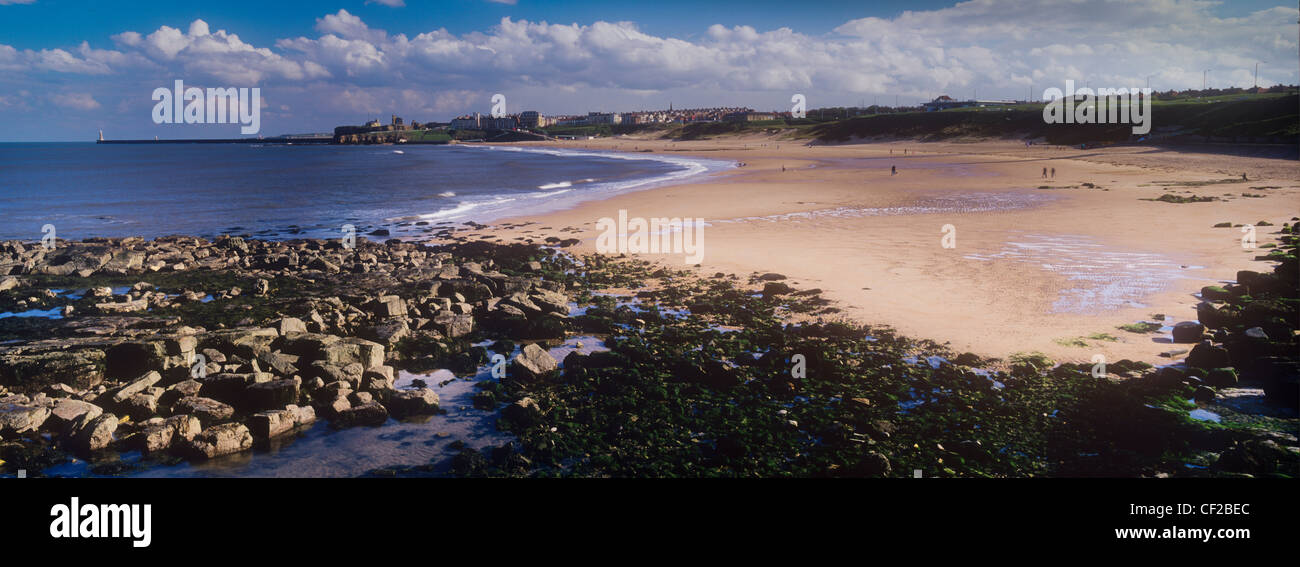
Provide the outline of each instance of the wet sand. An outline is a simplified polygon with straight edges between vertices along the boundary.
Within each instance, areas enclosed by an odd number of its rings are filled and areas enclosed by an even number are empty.
[[[752,137],[686,142],[623,138],[525,144],[640,152],[647,150],[744,162],[746,166],[677,184],[585,203],[570,210],[502,221],[492,229],[470,232],[499,237],[501,241],[581,238],[577,252],[595,252],[596,220],[626,210],[629,217],[681,217],[705,219],[701,275],[777,272],[796,288],[819,288],[844,311],[835,315],[867,323],[889,325],[908,335],[949,343],[954,350],[1001,358],[1016,352],[1040,351],[1060,361],[1090,361],[1093,355],[1168,363],[1159,353],[1184,346],[1169,344],[1168,333],[1134,334],[1115,327],[1165,314],[1165,324],[1194,319],[1200,287],[1232,281],[1237,270],[1269,267],[1252,259],[1268,249],[1243,250],[1239,228],[1212,228],[1217,223],[1249,224],[1264,220],[1279,226],[1300,212],[1300,167],[1285,149],[1263,149],[1246,156],[1146,148],[1073,149],[1002,142],[958,143],[883,143],[808,147],[804,143]],[[1222,201],[1182,204],[1148,201],[1165,194],[1216,196]],[[644,256],[670,266],[685,267],[684,254]],[[1256,234],[1258,245],[1276,241],[1275,228],[1259,227]],[[953,225],[956,247],[943,247],[943,225]],[[1245,171],[1249,181],[1201,185],[1196,183],[1240,177]],[[1042,179],[1042,168],[1056,169],[1055,179]],[[1100,333],[1116,339],[1086,337]]]

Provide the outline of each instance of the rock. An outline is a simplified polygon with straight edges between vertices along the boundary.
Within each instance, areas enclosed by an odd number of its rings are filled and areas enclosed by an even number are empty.
[[[1214,301],[1231,299],[1232,295],[1226,289],[1220,286],[1204,286],[1201,290],[1201,298],[1207,300]]]
[[[298,383],[292,379],[283,379],[253,384],[247,387],[244,392],[242,407],[246,408],[250,411],[267,410],[275,408],[281,408],[296,402],[298,397],[299,389]]]
[[[1250,339],[1266,341],[1270,338],[1261,327],[1252,327],[1245,330],[1244,335]]]
[[[211,333],[207,341],[212,343],[212,347],[226,354],[233,354],[245,359],[254,359],[261,353],[270,351],[270,345],[280,337],[279,330],[272,328],[240,328]]]
[[[78,389],[88,389],[98,385],[105,379],[106,354],[103,350],[93,349],[81,349],[73,351],[63,350],[25,354],[16,353],[0,354],[0,384],[26,389],[30,391],[56,383],[64,383]]]
[[[89,420],[102,415],[103,411],[99,406],[84,401],[64,398],[57,400],[51,410],[51,414],[47,424],[52,429],[62,433],[69,432],[73,423],[84,415],[89,415]]]
[[[10,436],[24,433],[37,431],[51,415],[51,411],[48,407],[23,405],[9,402],[0,403],[0,435]]]
[[[203,385],[199,393],[203,396],[231,404],[242,405],[246,399],[246,390],[253,384],[269,382],[275,378],[273,374],[267,373],[221,373],[207,376],[198,381]]]
[[[520,380],[534,380],[547,378],[553,375],[558,367],[558,362],[545,350],[534,343],[530,343],[523,348],[520,354],[515,356],[510,369],[511,377]]]
[[[1207,385],[1219,388],[1235,387],[1238,382],[1238,377],[1236,371],[1232,368],[1217,368],[1209,371],[1206,380]]]
[[[1197,312],[1198,320],[1208,328],[1219,328],[1230,324],[1235,317],[1234,313],[1225,309],[1221,309],[1213,304],[1207,302],[1203,302],[1197,305]]]
[[[1203,342],[1194,346],[1186,359],[1186,364],[1191,367],[1203,369],[1211,369],[1231,366],[1230,358],[1227,350],[1220,347],[1213,346],[1207,342]]]
[[[319,358],[329,363],[344,366],[353,363],[360,363],[363,368],[367,368],[384,365],[385,347],[375,342],[353,337],[350,337],[328,345],[324,347]]]
[[[42,389],[41,391],[51,398],[66,398],[78,396],[78,391],[67,385],[62,383],[56,383]]]
[[[386,422],[389,415],[387,409],[378,402],[370,401],[365,403],[359,404],[338,412],[335,422],[340,425],[346,427],[362,425],[369,426],[379,426]]]
[[[502,415],[512,423],[524,427],[529,427],[541,423],[543,417],[543,413],[537,402],[530,397],[525,397],[505,407],[502,411]]]
[[[292,430],[297,425],[297,412],[295,406],[295,410],[282,409],[260,412],[251,416],[249,420],[249,428],[256,439],[267,439],[278,436]]]
[[[167,387],[163,394],[159,399],[159,403],[160,407],[171,407],[178,400],[185,397],[198,396],[202,388],[202,383],[196,380],[189,379],[177,383]]]
[[[363,328],[359,334],[367,339],[372,340],[385,346],[391,348],[400,341],[410,336],[410,328],[407,322],[402,319],[391,319],[375,325]]]
[[[406,316],[407,312],[407,308],[404,301],[401,297],[394,295],[381,296],[369,305],[369,310],[377,316],[383,318],[399,317]]]
[[[258,279],[255,283],[254,288],[255,294],[260,296],[264,296],[268,294],[270,290],[270,286],[269,282],[265,279]]]
[[[1205,326],[1200,323],[1191,321],[1183,321],[1178,323],[1174,326],[1172,332],[1174,343],[1195,343],[1200,341],[1205,331]]]
[[[190,414],[195,416],[205,425],[210,425],[229,420],[234,414],[234,407],[210,398],[194,396],[180,399],[172,406],[172,412],[180,414]]]
[[[246,425],[235,423],[228,423],[209,427],[198,434],[187,444],[188,454],[193,457],[210,459],[216,457],[240,452],[251,448],[253,444],[253,438]]]
[[[132,381],[117,391],[112,398],[114,402],[120,403],[124,402],[133,396],[158,383],[162,378],[160,373],[156,371],[149,371],[142,376]]]
[[[168,450],[176,443],[180,441],[189,442],[201,431],[201,423],[196,417],[189,415],[178,415],[168,418],[161,423],[145,426],[135,437],[135,444],[143,453],[148,454]]]
[[[73,433],[69,441],[72,449],[76,451],[87,452],[100,450],[106,448],[112,443],[114,434],[119,424],[118,417],[110,413],[105,413],[96,417],[91,417],[87,414],[80,417],[72,425]]]
[[[278,321],[275,327],[282,337],[290,333],[306,333],[307,329],[305,324],[301,319],[290,317],[285,317]]]
[[[413,390],[397,390],[390,393],[386,401],[387,407],[393,416],[399,418],[415,415],[424,415],[438,412],[440,400],[438,394],[428,388],[420,388]]]
[[[457,338],[468,334],[473,331],[474,325],[474,321],[472,316],[464,314],[459,314],[448,312],[440,312],[433,317],[433,323],[438,331],[446,337]]]
[[[789,294],[796,290],[787,284],[776,282],[769,282],[764,285],[762,292],[763,299],[769,299],[775,296]]]
[[[299,359],[297,356],[280,353],[270,352],[259,355],[257,360],[266,366],[264,367],[283,377],[289,377],[296,374],[300,371],[295,364]]]
[[[94,306],[100,313],[107,314],[128,313],[147,310],[148,306],[148,300],[144,298],[132,300],[121,302],[108,302],[95,304]]]
[[[347,384],[354,389],[359,386],[360,382],[361,374],[349,372],[346,367],[322,361],[315,361],[307,370],[307,376],[313,378],[320,379],[325,384],[340,382]]]
[[[314,408],[310,406],[288,406],[286,409],[296,412],[295,419],[295,425],[300,426],[307,425],[315,422],[317,418]]]
[[[119,405],[119,410],[129,416],[134,421],[143,421],[152,417],[158,413],[158,402],[161,391],[154,393],[145,392],[138,393]]]

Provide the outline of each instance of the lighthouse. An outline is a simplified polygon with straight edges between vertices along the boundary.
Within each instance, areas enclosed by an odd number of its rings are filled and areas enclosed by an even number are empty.
[[[98,140],[99,142],[103,142],[104,140],[104,138],[102,129],[99,130],[99,135]]]

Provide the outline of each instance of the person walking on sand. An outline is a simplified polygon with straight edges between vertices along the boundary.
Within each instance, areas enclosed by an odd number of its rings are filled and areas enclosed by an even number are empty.
[[[1046,179],[1048,176],[1048,170],[1045,166],[1042,171],[1042,178]]]
[[[1051,169],[1051,179],[1054,179],[1055,177],[1056,171],[1054,167],[1052,168]]]
[[[897,174],[896,166],[891,165],[891,176]]]

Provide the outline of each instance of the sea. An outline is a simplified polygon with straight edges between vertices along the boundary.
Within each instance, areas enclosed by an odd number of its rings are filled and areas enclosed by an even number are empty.
[[[383,238],[416,238],[452,224],[478,223],[569,208],[580,202],[676,182],[734,166],[734,162],[650,153],[603,152],[595,150],[464,145],[386,145],[362,146],[255,144],[172,144],[0,143],[0,240],[41,240],[46,225],[53,225],[58,238],[74,240],[92,237],[191,235],[211,238],[224,233],[264,239],[339,238],[345,225],[352,225],[359,235],[375,234]]]

